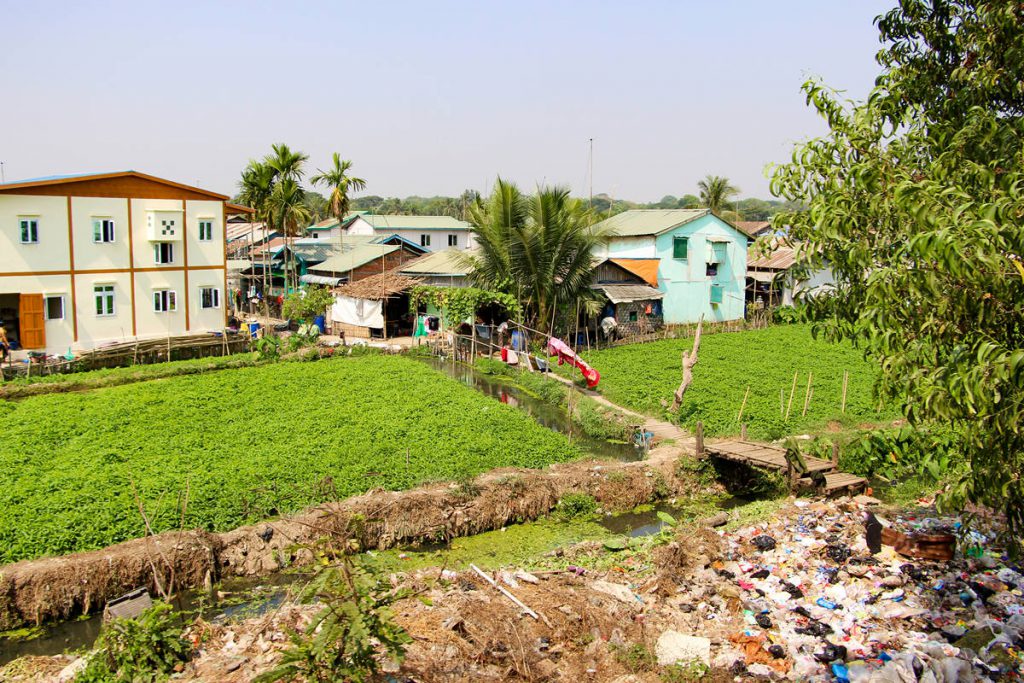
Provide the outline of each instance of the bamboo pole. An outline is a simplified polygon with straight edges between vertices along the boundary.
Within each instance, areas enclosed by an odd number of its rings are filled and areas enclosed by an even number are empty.
[[[808,377],[807,386],[805,390],[805,399],[802,412],[802,416],[806,416],[809,404],[812,391],[812,374],[814,373],[809,372]]]
[[[845,414],[848,384],[849,374],[847,370],[844,370],[842,389],[841,409],[841,413]]]
[[[797,381],[798,372],[795,372],[787,406],[784,420],[788,422],[790,417],[793,399],[795,392],[796,385]]]
[[[784,388],[780,388],[780,417],[784,416],[785,404],[784,393]]]
[[[750,389],[750,385],[747,385],[746,389],[737,418],[737,422],[741,423],[743,414],[749,393]]]

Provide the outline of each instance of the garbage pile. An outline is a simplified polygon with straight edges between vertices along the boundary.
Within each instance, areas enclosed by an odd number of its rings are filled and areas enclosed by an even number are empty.
[[[952,541],[960,523],[954,518],[905,516],[880,520],[864,505],[799,502],[796,514],[778,518],[723,536],[724,555],[704,571],[715,573],[717,600],[695,594],[697,614],[708,621],[725,617],[725,611],[742,614],[743,628],[728,634],[712,663],[740,674],[808,681],[946,682],[1020,679],[1024,630],[1024,578],[1021,568],[1000,555],[992,533],[972,532],[960,552],[953,553]],[[879,540],[900,545],[903,555]],[[951,557],[944,562],[926,557]]]

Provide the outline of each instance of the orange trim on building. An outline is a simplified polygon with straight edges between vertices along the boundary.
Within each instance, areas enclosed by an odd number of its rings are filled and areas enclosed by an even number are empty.
[[[129,268],[130,276],[130,298],[132,310],[132,337],[137,336],[137,318],[135,288],[134,252],[133,243],[132,198],[126,198],[127,205],[128,227]]]
[[[186,333],[190,331],[189,287],[188,272],[188,263],[187,224],[188,220],[187,207],[187,200],[182,199],[182,231],[183,259],[184,297],[185,319],[185,329]]]
[[[72,313],[73,335],[73,342],[78,343],[77,304],[77,299],[75,279],[74,260],[74,243],[73,230],[72,207],[72,198],[69,194],[67,197],[67,212],[69,245],[69,270],[67,274],[70,276],[70,292]]]

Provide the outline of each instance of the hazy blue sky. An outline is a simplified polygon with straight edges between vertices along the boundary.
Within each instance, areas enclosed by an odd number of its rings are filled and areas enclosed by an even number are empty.
[[[696,181],[708,173],[729,175],[747,196],[767,196],[766,162],[786,160],[794,142],[824,130],[805,104],[798,87],[811,74],[860,98],[873,84],[878,43],[873,18],[896,3],[892,0],[697,0],[617,2],[303,2],[0,2],[4,39],[0,54],[0,154],[8,180],[60,173],[133,169],[233,194],[241,167],[280,140],[311,154],[310,167],[325,166],[334,150],[351,159],[373,195],[456,194],[466,188],[487,189],[498,173],[530,187],[544,181],[570,184],[580,195],[587,193],[587,138],[594,138],[594,190],[642,202],[696,191]]]

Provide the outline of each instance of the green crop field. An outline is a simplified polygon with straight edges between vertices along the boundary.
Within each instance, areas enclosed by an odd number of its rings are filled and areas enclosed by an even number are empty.
[[[677,420],[689,429],[702,420],[707,435],[736,434],[739,430],[738,415],[748,386],[749,390],[741,421],[747,423],[749,438],[774,439],[789,435],[821,430],[832,420],[847,426],[891,420],[899,415],[893,406],[879,408],[872,389],[879,370],[849,344],[834,344],[812,337],[809,325],[780,325],[761,330],[704,335],[701,341],[698,363]],[[614,402],[655,416],[665,413],[662,401],[670,402],[681,379],[681,350],[692,348],[693,339],[673,339],[642,344],[620,346],[583,355],[601,373],[600,392]],[[844,371],[849,371],[846,411],[841,413],[841,397]],[[802,416],[809,372],[812,376],[812,392],[806,416]],[[784,419],[795,373],[798,379],[788,422]]]
[[[398,490],[432,479],[454,480],[501,466],[538,467],[580,455],[563,437],[542,427],[512,407],[502,405],[414,360],[398,357],[366,356],[307,363],[284,363],[145,382],[78,393],[38,396],[15,402],[0,402],[0,562],[95,548],[142,535],[144,529],[131,487],[134,482],[157,531],[178,528],[178,500],[189,487],[186,526],[221,530],[379,487]]]

